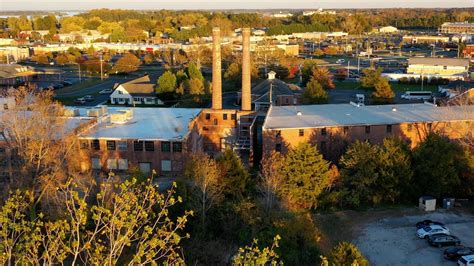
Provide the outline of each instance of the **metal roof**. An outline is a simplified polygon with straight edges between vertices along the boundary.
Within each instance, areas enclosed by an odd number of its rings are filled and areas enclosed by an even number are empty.
[[[351,104],[326,104],[324,105],[275,106],[272,106],[269,110],[262,129],[283,129],[308,128],[349,126],[366,125],[381,125],[407,123],[447,121],[474,121],[474,105],[466,106],[455,106],[439,107],[429,104],[405,104],[356,106]]]
[[[469,59],[453,58],[442,58],[424,57],[426,58],[420,57],[416,57],[412,58],[408,58],[408,64],[413,65],[431,65],[452,66],[457,66],[468,67],[469,65]]]

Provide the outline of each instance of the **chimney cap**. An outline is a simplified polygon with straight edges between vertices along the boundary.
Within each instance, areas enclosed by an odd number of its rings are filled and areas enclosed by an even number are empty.
[[[297,111],[296,115],[299,116],[303,115],[302,114],[302,112],[301,111]]]
[[[275,79],[276,73],[277,72],[271,71],[267,73],[269,81],[270,80],[271,80]]]

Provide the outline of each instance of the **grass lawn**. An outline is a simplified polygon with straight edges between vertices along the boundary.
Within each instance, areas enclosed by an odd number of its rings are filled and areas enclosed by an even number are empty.
[[[107,80],[108,79],[104,79],[102,82],[100,79],[90,79],[92,80],[87,80],[73,84],[72,86],[66,87],[62,89],[61,88],[61,93],[69,93],[79,91],[85,88],[89,87],[94,86],[103,82],[106,82]]]

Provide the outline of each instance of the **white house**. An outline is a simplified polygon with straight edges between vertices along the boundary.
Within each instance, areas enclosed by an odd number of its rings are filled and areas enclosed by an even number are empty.
[[[136,79],[122,84],[119,84],[114,91],[110,96],[110,100],[111,104],[127,105],[140,104],[163,104],[163,102],[156,97],[155,89],[154,84],[150,82],[150,79],[148,75],[144,76]]]
[[[398,29],[396,27],[390,26],[385,26],[387,27],[383,27],[379,28],[379,32],[382,33],[391,33],[398,32]]]

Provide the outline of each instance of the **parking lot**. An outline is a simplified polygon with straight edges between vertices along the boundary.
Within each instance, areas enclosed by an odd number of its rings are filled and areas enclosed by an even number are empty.
[[[432,247],[423,239],[419,239],[416,235],[417,230],[415,226],[416,222],[427,219],[441,222],[445,224],[452,234],[460,238],[462,245],[467,246],[474,247],[474,216],[469,214],[457,213],[441,210],[436,212],[422,215],[417,215],[385,218],[365,225],[354,242],[373,265],[456,265],[456,261],[448,261],[443,258],[443,252],[447,247],[440,248]]]

